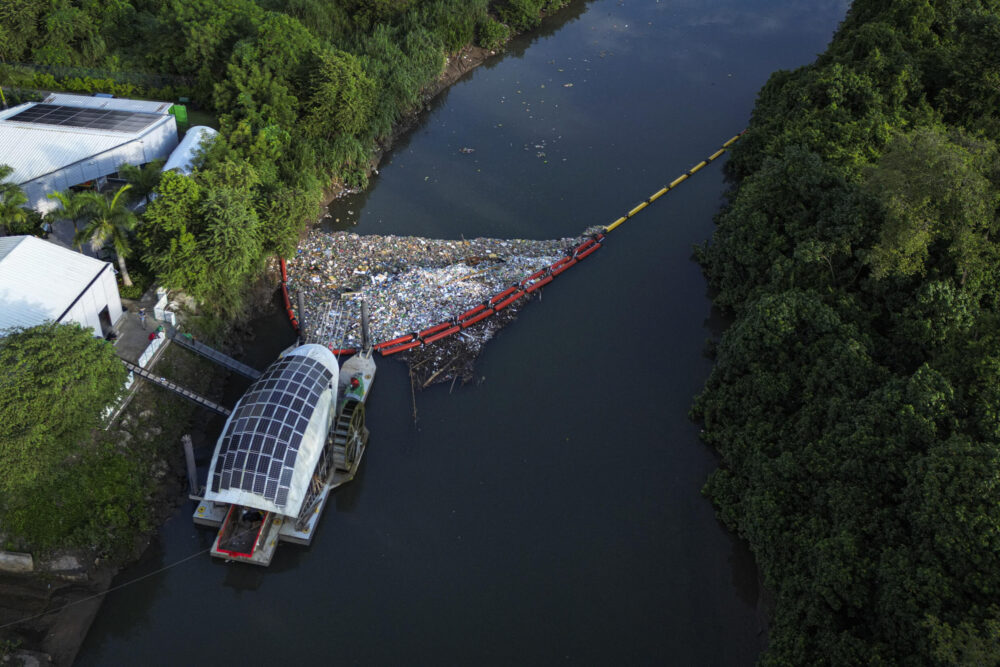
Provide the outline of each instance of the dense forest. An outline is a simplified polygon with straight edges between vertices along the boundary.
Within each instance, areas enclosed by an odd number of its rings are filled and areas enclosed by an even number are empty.
[[[184,96],[219,119],[221,137],[213,143],[195,177],[167,175],[137,230],[138,242],[127,249],[166,287],[183,290],[224,316],[240,312],[247,285],[261,272],[268,256],[291,253],[306,222],[316,218],[324,190],[334,182],[350,186],[365,186],[375,148],[388,139],[401,116],[421,106],[421,92],[443,72],[447,56],[470,44],[499,49],[513,32],[536,26],[542,16],[568,0],[176,0],[4,0],[0,5],[0,84],[22,90],[59,89],[173,100]]]
[[[734,321],[714,350],[716,365],[692,413],[704,423],[704,439],[721,453],[722,463],[705,488],[723,520],[749,542],[776,602],[765,664],[1000,664],[1000,159],[1000,3],[995,0],[856,0],[825,53],[808,67],[774,73],[759,94],[748,131],[726,166],[734,185],[712,240],[697,252],[714,292],[714,303],[730,312]]]

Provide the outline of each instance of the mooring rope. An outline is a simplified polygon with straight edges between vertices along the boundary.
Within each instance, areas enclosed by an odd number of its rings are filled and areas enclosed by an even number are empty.
[[[186,557],[128,581],[118,585],[111,587],[106,590],[68,603],[56,608],[46,610],[37,614],[0,625],[0,630],[40,618],[47,615],[60,612],[72,606],[80,604],[103,596],[131,585],[175,567],[211,551],[213,549],[209,548],[199,551]]]

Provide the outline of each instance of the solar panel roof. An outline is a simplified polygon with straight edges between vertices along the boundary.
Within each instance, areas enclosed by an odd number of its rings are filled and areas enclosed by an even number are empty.
[[[27,109],[7,118],[7,122],[15,122],[112,131],[131,134],[139,132],[160,120],[163,116],[158,114],[104,109],[84,108],[50,104],[36,104]]]
[[[240,401],[229,420],[218,449],[211,479],[211,492],[218,493],[232,489],[240,489],[263,497],[280,507],[287,505],[297,455],[310,419],[321,395],[333,378],[331,371],[321,362],[308,356],[288,355],[270,366],[259,379],[254,382]]]

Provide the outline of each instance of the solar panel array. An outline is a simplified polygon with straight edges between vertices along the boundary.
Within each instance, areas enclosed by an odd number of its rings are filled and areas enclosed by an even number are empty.
[[[8,118],[9,122],[17,122],[102,130],[127,133],[136,133],[157,122],[163,116],[158,114],[91,108],[85,108],[46,104],[37,104]]]
[[[308,423],[322,392],[327,388],[334,375],[319,361],[301,355],[288,355],[275,363],[248,389],[230,419],[217,455],[211,486],[213,492],[241,489],[261,496],[281,507],[286,505],[296,460]]]

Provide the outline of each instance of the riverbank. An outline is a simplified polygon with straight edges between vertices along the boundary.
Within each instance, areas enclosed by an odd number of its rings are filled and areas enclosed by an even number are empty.
[[[399,139],[416,127],[425,112],[429,110],[429,103],[471,71],[503,52],[484,48],[471,44],[461,49],[457,54],[448,56],[443,71],[436,81],[425,89],[421,94],[421,103],[397,122],[389,135],[378,142],[367,167],[366,177],[377,173],[383,157],[388,153]],[[348,194],[359,193],[360,189],[348,187],[337,178],[325,189],[321,205],[324,210],[332,202]],[[312,224],[319,224],[328,216],[323,212]],[[307,235],[309,227],[302,233]]]
[[[114,579],[123,568],[140,560],[156,536],[156,531],[186,498],[187,479],[180,442],[182,434],[191,434],[196,445],[203,445],[214,416],[180,400],[167,399],[158,388],[143,384],[105,437],[120,444],[124,455],[139,457],[148,473],[150,496],[129,547],[125,551],[109,552],[102,545],[63,549],[47,554],[35,554],[35,571],[29,574],[5,574],[0,577],[0,627],[13,624],[0,631],[0,639],[15,655],[25,652],[34,659],[64,666],[72,663]],[[155,366],[156,372],[208,397],[221,398],[226,381],[225,373],[211,364],[174,346],[169,346]]]
[[[143,386],[118,423],[132,422],[128,437],[134,437],[133,432],[145,432],[160,443],[156,449],[164,453],[156,461],[157,481],[149,524],[155,528],[138,537],[130,555],[113,560],[100,557],[98,548],[67,551],[82,565],[70,581],[45,574],[0,577],[0,626],[28,619],[0,632],[0,642],[20,653],[42,661],[49,659],[56,665],[71,665],[114,578],[126,567],[140,560],[155,538],[158,529],[186,499],[186,481],[180,442],[181,431],[191,434],[197,445],[205,440],[211,417],[175,399],[164,402],[159,389]],[[376,172],[381,159],[397,140],[415,127],[433,99],[474,69],[502,52],[469,45],[448,59],[443,72],[436,81],[422,93],[423,103],[396,124],[390,136],[379,144],[369,166],[369,174]],[[240,320],[208,333],[217,342],[226,341],[227,351],[237,353],[252,342],[253,333],[244,326],[255,315],[272,308],[273,291],[261,283],[253,287],[248,309]],[[210,387],[226,376],[216,368],[170,347],[168,354],[176,372],[166,376],[210,397],[221,395],[221,389]],[[166,426],[187,420],[161,418],[159,407],[168,403],[179,405],[181,410],[190,413],[191,426],[186,429],[171,429]],[[335,181],[326,192],[326,204],[349,190]]]

